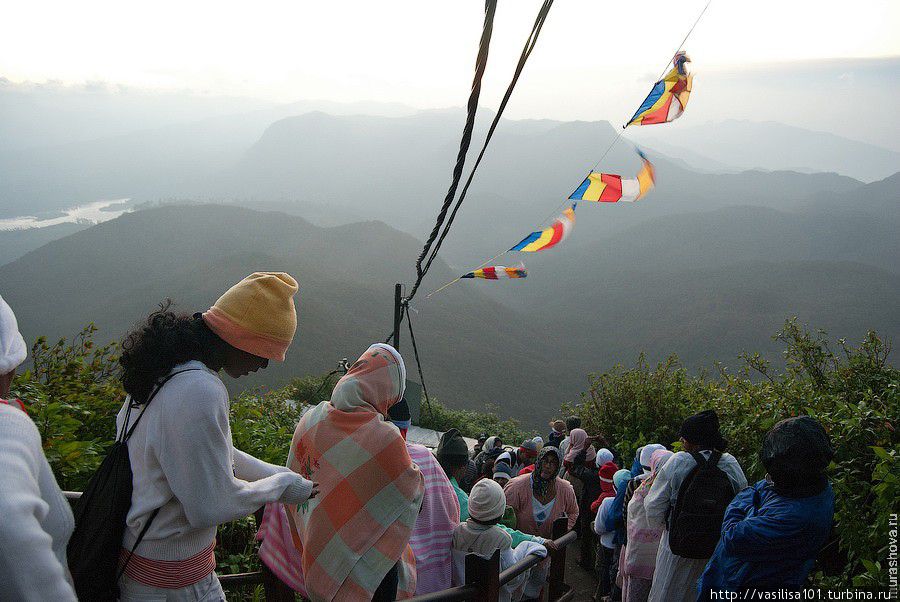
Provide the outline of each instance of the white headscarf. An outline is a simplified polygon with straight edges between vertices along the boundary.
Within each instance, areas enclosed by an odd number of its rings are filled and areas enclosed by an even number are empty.
[[[599,468],[605,464],[605,463],[613,461],[614,457],[612,452],[606,448],[601,448],[596,455],[596,460],[595,460],[597,468]]]
[[[652,443],[642,447],[640,454],[640,463],[645,475],[650,474],[650,463],[653,453],[658,450],[664,450],[665,446],[656,443]]]
[[[493,450],[496,446],[496,441],[497,443],[498,437],[496,436],[491,436],[486,439],[482,447],[482,451],[488,452]]]
[[[504,462],[511,466],[515,465],[512,454],[508,451],[504,451],[495,459],[495,463]]]
[[[24,339],[19,331],[16,318],[11,308],[0,295],[0,375],[7,374],[19,366],[26,359],[27,349]]]

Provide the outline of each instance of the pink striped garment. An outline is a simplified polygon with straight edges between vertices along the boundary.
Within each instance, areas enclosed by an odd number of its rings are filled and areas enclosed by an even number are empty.
[[[451,587],[451,574],[452,570],[451,547],[452,533],[460,521],[460,511],[459,500],[445,473],[429,449],[421,445],[407,443],[407,449],[412,460],[419,468],[425,480],[425,496],[409,542],[416,560],[417,581],[416,596],[444,590]]]
[[[296,536],[288,520],[284,506],[280,503],[270,503],[266,505],[263,520],[256,537],[257,541],[261,541],[259,555],[264,564],[283,582],[305,598],[309,598],[302,569],[302,558],[298,549],[299,545],[294,546],[290,543]]]

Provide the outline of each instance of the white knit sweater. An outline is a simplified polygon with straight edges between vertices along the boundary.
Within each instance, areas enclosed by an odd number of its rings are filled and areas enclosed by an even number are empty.
[[[42,450],[40,435],[35,425],[25,413],[18,409],[5,404],[0,404],[0,600],[33,601],[76,601],[67,568],[66,547],[74,527],[72,512],[57,483]]]
[[[217,525],[249,515],[266,503],[278,501],[290,504],[300,504],[310,496],[312,483],[287,468],[266,463],[233,448],[229,420],[229,396],[220,378],[199,361],[191,361],[174,368],[173,372],[190,368],[197,369],[177,375],[166,383],[146,408],[146,412],[128,442],[133,478],[132,503],[128,515],[123,547],[130,550],[145,523],[156,508],[161,509],[135,552],[140,556],[161,560],[182,560],[192,557],[214,542]],[[117,431],[121,431],[127,405],[123,405],[117,417]],[[134,423],[143,406],[131,410],[130,424]]]

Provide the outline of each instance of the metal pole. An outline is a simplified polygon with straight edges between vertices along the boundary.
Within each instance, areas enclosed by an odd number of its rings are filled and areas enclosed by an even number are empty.
[[[395,286],[394,314],[393,347],[399,351],[401,316],[402,285],[398,282]]]

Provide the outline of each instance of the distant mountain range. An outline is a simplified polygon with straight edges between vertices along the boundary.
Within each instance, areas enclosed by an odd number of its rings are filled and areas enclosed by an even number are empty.
[[[730,363],[740,351],[774,352],[770,337],[790,314],[854,341],[872,327],[891,338],[900,333],[900,281],[895,262],[881,268],[870,264],[880,257],[874,247],[847,261],[839,245],[824,259],[816,259],[819,234],[809,228],[826,228],[837,240],[857,236],[857,224],[825,221],[819,227],[814,216],[780,214],[768,208],[736,208],[654,220],[589,243],[567,246],[528,263],[532,270],[528,280],[504,282],[464,281],[427,300],[420,294],[411,310],[430,391],[453,407],[482,408],[486,402],[534,427],[556,413],[561,401],[576,401],[589,372],[632,361],[644,350],[652,361],[677,351],[689,366],[710,367],[715,359]],[[165,207],[128,214],[48,244],[0,268],[3,295],[15,307],[26,337],[71,335],[90,320],[99,324],[103,337],[116,339],[165,297],[173,297],[184,312],[203,310],[232,282],[255,269],[287,270],[300,279],[300,332],[287,362],[232,386],[282,383],[291,376],[322,372],[390,333],[392,282],[409,280],[420,242],[377,221],[322,229],[296,216],[215,205]],[[449,280],[456,274],[438,260],[429,276],[430,286]],[[869,245],[883,244],[882,257],[896,257],[896,241],[873,237]],[[401,347],[414,371],[407,338]]]
[[[381,223],[370,222],[325,229],[285,214],[211,205],[190,207],[171,207],[134,212],[48,244],[0,268],[3,297],[15,308],[23,334],[30,340],[43,333],[53,337],[75,334],[87,322],[96,322],[104,339],[117,339],[165,298],[171,297],[182,312],[204,311],[228,286],[255,270],[286,270],[300,280],[298,336],[285,364],[274,364],[265,372],[232,384],[238,389],[255,384],[277,384],[295,376],[323,373],[333,368],[341,357],[355,358],[370,343],[383,340],[392,328],[393,282],[405,279],[420,242]],[[537,330],[512,327],[527,320],[478,293],[459,288],[413,317],[430,390],[449,403],[466,407],[483,407],[483,403],[494,402],[517,415],[520,407],[534,409],[541,418],[551,415],[562,401],[573,398],[583,384],[586,365],[571,366],[558,375],[549,373],[548,350],[532,344]],[[440,261],[432,267],[436,279],[447,279],[453,275]],[[416,374],[412,355],[407,353],[409,373]],[[400,349],[409,352],[407,338]],[[545,341],[550,332],[539,334]]]
[[[461,109],[419,111],[391,103],[337,103],[313,100],[279,105],[224,98],[217,104],[201,96],[183,99],[163,95],[95,94],[54,89],[25,90],[0,84],[0,217],[53,210],[96,199],[126,197],[146,202],[174,198],[212,201],[314,203],[333,203],[339,178],[351,170],[357,182],[365,177],[366,202],[357,218],[386,217],[368,208],[390,202],[409,207],[442,198],[464,118]],[[751,169],[833,172],[867,181],[884,178],[900,169],[899,153],[832,135],[774,123],[728,122],[670,130],[665,137],[655,128],[627,133],[682,169],[713,173]],[[530,192],[559,198],[602,152],[613,131],[606,122],[564,122],[549,120],[503,120],[476,187],[493,171],[498,179],[528,182],[533,179],[510,176],[532,166],[552,165],[556,176]],[[624,142],[602,166],[611,170],[627,168],[628,145]],[[490,115],[481,110],[477,142]],[[510,155],[497,148],[505,145]]]
[[[740,120],[728,120],[689,127],[683,127],[663,137],[656,132],[649,131],[635,134],[636,139],[652,147],[660,142],[660,150],[678,157],[680,148],[685,150],[685,160],[698,168],[707,168],[702,157],[711,158],[710,165],[720,164],[720,168],[739,170],[753,169],[776,170],[791,170],[809,173],[824,172],[835,172],[868,182],[883,179],[900,170],[900,152],[895,151],[825,132],[813,131],[776,122],[756,122]]]
[[[649,141],[645,149],[657,170],[657,188],[636,204],[580,203],[575,231],[563,245],[547,253],[506,255],[498,263],[526,262],[529,278],[510,282],[463,281],[426,300],[427,293],[515,243],[567,205],[566,197],[618,134],[607,122],[503,121],[451,232],[411,309],[430,391],[452,406],[473,408],[496,402],[503,412],[534,426],[555,414],[561,402],[577,400],[590,372],[633,361],[642,350],[655,360],[676,351],[689,366],[710,368],[713,361],[732,362],[741,351],[775,353],[771,335],[792,315],[836,336],[859,340],[870,327],[891,338],[900,333],[900,172],[866,184],[869,175],[890,169],[891,159],[883,150],[776,124],[740,124],[743,140],[771,152],[764,164],[745,149],[729,157],[726,143],[740,146],[740,136],[723,136],[720,150],[673,135],[657,148]],[[70,223],[56,228],[0,233],[0,292],[16,308],[26,337],[70,335],[94,320],[105,337],[115,339],[168,295],[186,311],[204,310],[228,285],[255,269],[285,269],[301,279],[301,332],[287,363],[235,385],[275,384],[293,376],[326,371],[390,331],[393,282],[411,282],[414,262],[446,191],[464,116],[460,110],[406,112],[402,106],[384,106],[382,115],[356,114],[353,109],[293,114],[304,107],[269,106],[238,114],[38,148],[11,147],[0,141],[0,211],[15,215],[57,209],[83,199],[118,198],[173,201],[171,205],[135,211],[94,227]],[[638,170],[639,160],[627,142],[618,141],[603,161],[603,170],[628,175]],[[804,173],[811,160],[821,161],[823,173]],[[476,145],[486,126],[483,114],[476,129]],[[862,165],[878,167],[867,175],[854,171]],[[854,168],[833,171],[828,160]],[[793,144],[794,153],[775,151]]]

